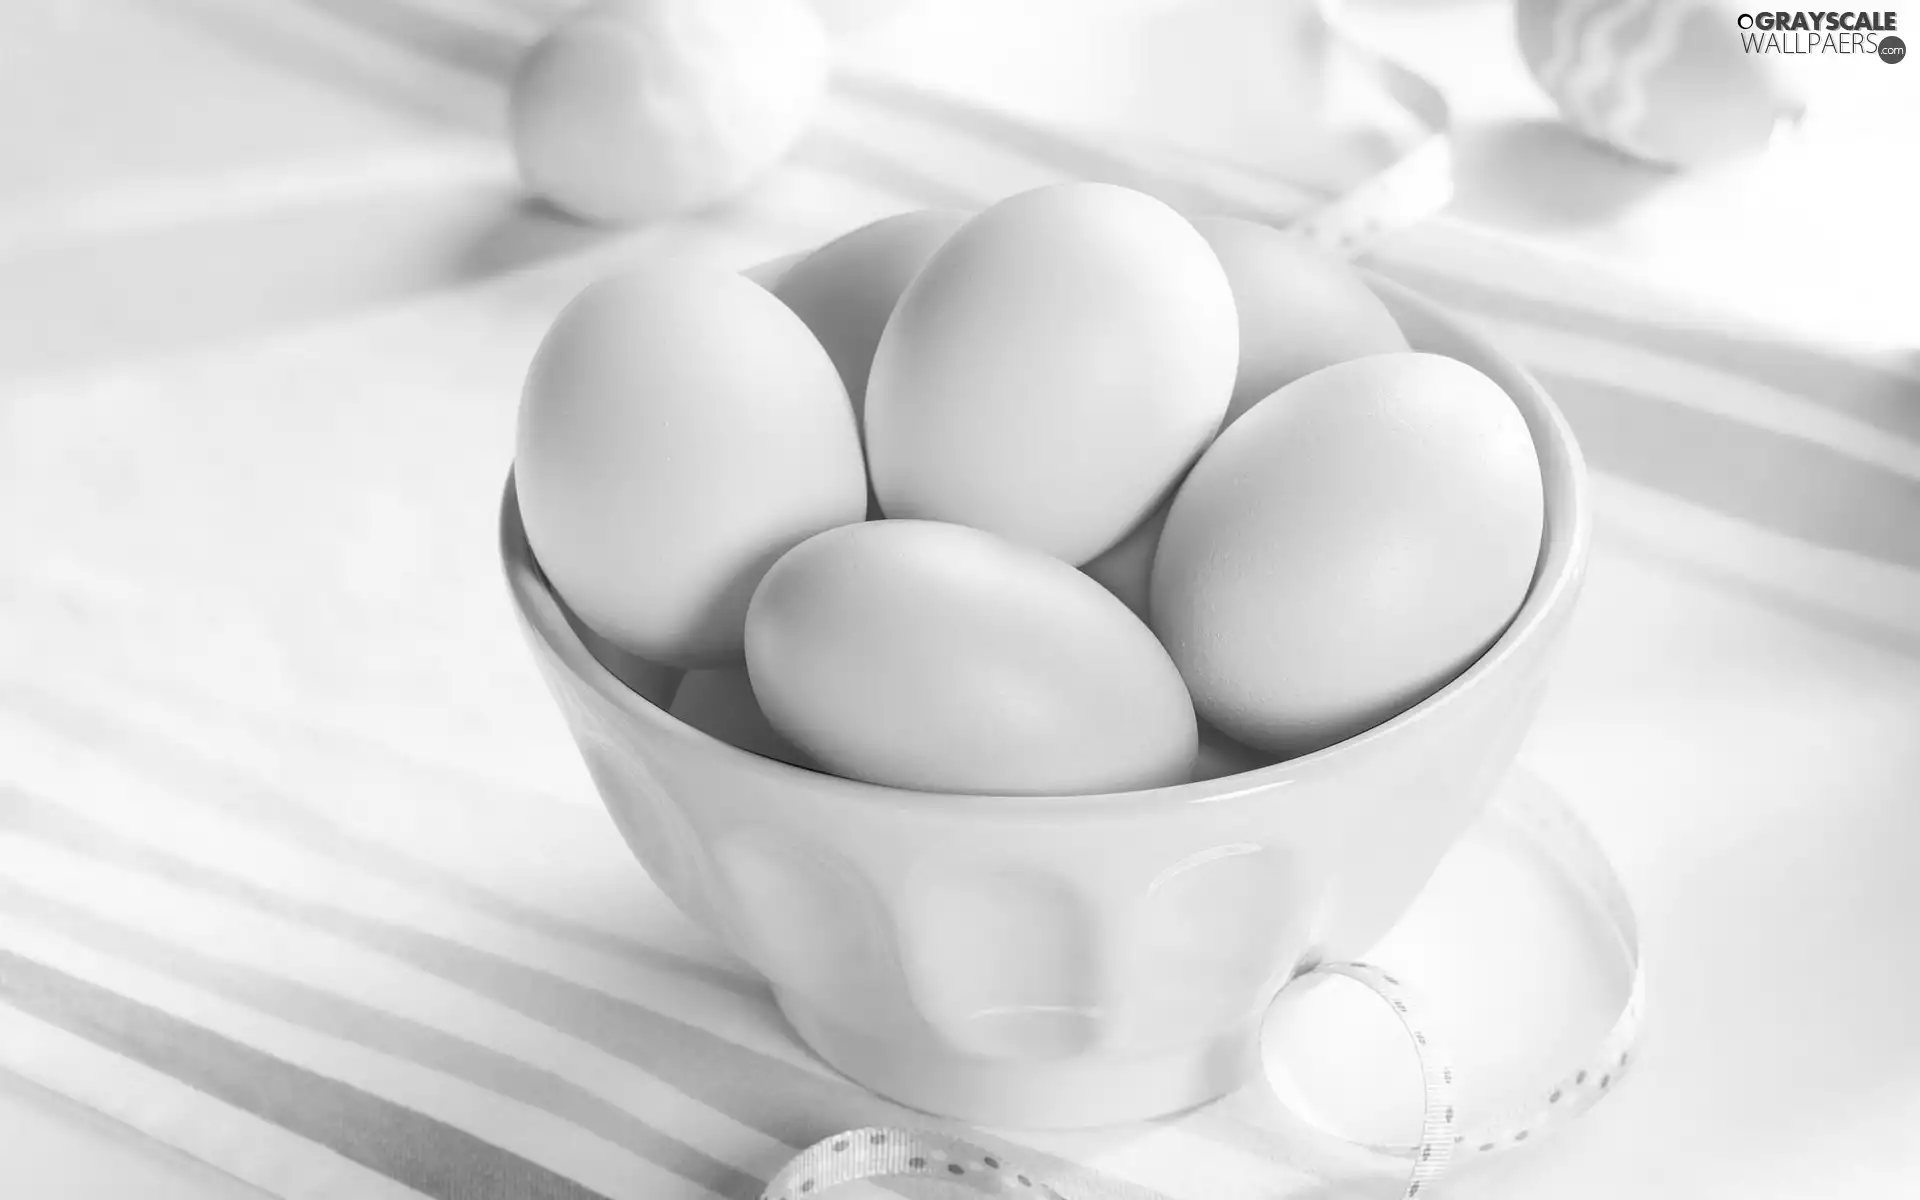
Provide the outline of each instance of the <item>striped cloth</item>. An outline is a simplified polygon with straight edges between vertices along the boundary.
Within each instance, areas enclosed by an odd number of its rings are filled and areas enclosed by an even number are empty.
[[[622,848],[518,640],[492,560],[492,525],[524,363],[560,303],[611,260],[651,251],[645,240],[575,252],[319,324],[13,381],[0,413],[0,1091],[95,1112],[119,1137],[169,1146],[204,1170],[206,1193],[300,1198],[747,1197],[795,1150],[843,1127],[928,1123],[846,1083],[799,1048],[753,974],[675,914]],[[1639,292],[1621,280],[1441,219],[1383,245],[1372,265],[1479,320],[1538,373],[1572,418],[1601,484],[1603,556],[1631,546],[1769,607],[1907,657],[1920,656],[1920,384],[1911,365],[1846,357]],[[828,131],[864,130],[887,149],[803,158],[737,212],[678,231],[677,248],[741,264],[902,206],[973,203],[1049,178],[1094,176],[1146,187],[1190,208],[1274,215],[1297,210],[1306,194],[1266,177],[1061,136],[858,78],[837,96]],[[1231,1104],[1109,1135],[968,1135],[1046,1172],[1065,1189],[1096,1178],[1109,1196],[1201,1200],[1317,1194],[1315,1150]]]

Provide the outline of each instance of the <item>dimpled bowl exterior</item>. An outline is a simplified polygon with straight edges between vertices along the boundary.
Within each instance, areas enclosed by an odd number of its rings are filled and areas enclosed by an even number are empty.
[[[1502,780],[1534,715],[1567,626],[1586,560],[1589,520],[1584,467],[1565,420],[1526,373],[1428,303],[1391,284],[1372,280],[1417,348],[1462,358],[1500,382],[1524,413],[1544,465],[1546,531],[1537,579],[1516,620],[1483,659],[1427,701],[1365,733],[1314,754],[1237,776],[1125,795],[1043,798],[948,796],[875,787],[753,757],[681,724],[619,683],[584,648],[524,542],[511,482],[502,507],[502,549],[512,595],[540,666],[618,828],[655,881],[687,913],[765,975],[791,1024],[819,1055],[859,1083],[910,1107],[995,1127],[1085,1127],[1158,1116],[1219,1097],[1245,1082],[1260,1021],[1275,992],[1306,964],[1360,955],[1399,918]]]

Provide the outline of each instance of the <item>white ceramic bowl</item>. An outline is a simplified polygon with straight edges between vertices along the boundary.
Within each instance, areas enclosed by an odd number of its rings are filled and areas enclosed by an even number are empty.
[[[1590,506],[1582,459],[1564,418],[1528,374],[1428,302],[1386,281],[1372,280],[1417,349],[1458,357],[1500,382],[1526,417],[1544,469],[1546,531],[1536,580],[1516,620],[1480,661],[1428,700],[1365,733],[1313,754],[1243,775],[1137,793],[1049,798],[942,795],[882,788],[800,769],[745,753],[684,725],[621,683],[586,649],[527,547],[510,481],[502,510],[502,550],[511,591],[535,654],[617,826],[654,879],[682,909],[765,975],[795,1030],[828,1062],[868,1088],[917,1109],[993,1126],[1084,1127],[1161,1115],[1219,1097],[1242,1084],[1264,1009],[1293,974],[1316,961],[1363,954],[1405,910],[1506,773],[1536,710],[1574,605],[1587,554]]]

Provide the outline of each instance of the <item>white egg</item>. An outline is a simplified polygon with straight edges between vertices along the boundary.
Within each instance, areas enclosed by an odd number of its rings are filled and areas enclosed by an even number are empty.
[[[743,666],[688,671],[677,685],[669,712],[682,722],[740,750],[799,766],[810,766],[804,755],[770,725],[759,706]]]
[[[1223,423],[1230,424],[1255,403],[1286,384],[1329,365],[1373,354],[1408,351],[1408,342],[1387,308],[1345,261],[1335,253],[1279,229],[1238,218],[1208,217],[1193,222],[1221,262],[1232,288],[1239,324],[1239,363],[1232,399]]]
[[[510,94],[508,131],[522,175],[531,190],[579,217],[602,222],[639,221],[678,214],[726,199],[772,167],[801,135],[817,107],[828,78],[828,40],[817,14],[800,0],[600,0],[566,17],[525,56],[516,73]]]
[[[1148,628],[1103,588],[1059,559],[978,530],[939,522],[886,520],[837,528],[800,544],[773,566],[756,592],[747,619],[747,662],[754,691],[771,724],[828,770],[868,782],[922,790],[979,794],[1083,794],[1146,788],[1187,781],[1197,744],[1193,709],[1178,671]]]
[[[967,219],[963,213],[931,209],[893,215],[859,228],[829,242],[786,270],[770,289],[812,329],[840,372],[857,418],[862,413],[874,353],[887,322],[905,288],[933,254]]]
[[[669,262],[595,283],[563,311],[533,359],[520,407],[515,470],[521,511],[534,555],[560,595],[588,626],[623,650],[656,663],[693,668],[740,660],[745,609],[759,578],[779,555],[808,536],[865,515],[864,471],[850,408],[834,365],[803,323],[767,291],[740,275]]]
[[[1160,539],[1153,567],[1150,604],[1153,626],[1183,673],[1200,716],[1234,739],[1278,756],[1305,753],[1360,732],[1433,694],[1479,657],[1508,625],[1529,590],[1543,528],[1542,483],[1534,446],[1521,414],[1497,384],[1463,362],[1426,353],[1373,356],[1336,365],[1288,385],[1223,431],[1181,486]]]
[[[1671,166],[1700,166],[1760,153],[1806,112],[1808,77],[1804,55],[1750,50],[1748,43],[1766,44],[1767,32],[1737,27],[1738,5],[1690,0],[1519,0],[1514,9],[1518,50],[1533,76],[1571,125],[1589,137],[1647,162]],[[1837,33],[1863,68],[1875,62],[1876,34]],[[1783,32],[1777,39],[1792,48],[1796,35]]]
[[[1238,337],[1231,290],[1217,258],[1190,224],[1159,200],[1111,184],[1075,183],[1035,189],[993,205],[952,235],[907,287],[881,337],[869,379],[864,417],[873,486],[887,515],[951,521],[984,529],[1078,565],[1111,547],[1160,503],[1219,426],[1233,387]]]

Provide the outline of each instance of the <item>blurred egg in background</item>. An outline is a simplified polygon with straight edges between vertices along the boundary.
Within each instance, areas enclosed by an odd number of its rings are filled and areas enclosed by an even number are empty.
[[[1520,50],[1533,75],[1572,126],[1588,136],[1644,161],[1671,166],[1697,166],[1758,154],[1805,113],[1805,81],[1796,78],[1787,55],[1750,52],[1739,35],[1737,17],[1751,6],[1710,0],[1516,0],[1515,19]]]
[[[599,0],[562,21],[522,59],[510,93],[509,131],[521,172],[530,190],[577,217],[606,224],[673,216],[725,199],[770,169],[783,157],[810,122],[827,83],[827,35],[814,10],[801,0]]]

